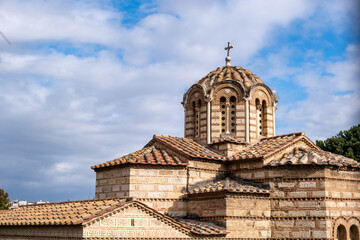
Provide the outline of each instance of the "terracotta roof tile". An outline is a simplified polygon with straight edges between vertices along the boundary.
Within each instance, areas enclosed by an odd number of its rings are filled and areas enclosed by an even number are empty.
[[[149,146],[135,152],[113,160],[100,164],[90,167],[93,169],[95,169],[107,167],[116,166],[129,163],[132,164],[140,164],[163,165],[187,165],[187,163],[182,161],[176,156],[167,152],[166,150],[156,148],[155,146]]]
[[[190,228],[192,232],[197,234],[204,235],[224,235],[228,233],[225,228],[220,227],[212,223],[196,221],[197,220],[179,218],[175,218],[177,221],[186,226]]]
[[[215,225],[201,222],[195,222],[184,220],[178,220],[162,214],[142,203],[135,200],[127,199],[114,198],[110,199],[74,201],[23,206],[18,208],[0,212],[0,226],[27,226],[60,225],[81,225],[97,219],[107,214],[111,214],[114,210],[124,208],[130,205],[138,207],[147,211],[151,212],[151,215],[164,222],[181,229],[186,232],[201,235],[223,235],[227,233],[224,229]]]
[[[294,133],[266,138],[261,139],[260,142],[254,144],[246,147],[229,158],[232,160],[249,159],[256,158],[260,158],[272,153],[273,153],[288,145],[293,143],[298,140],[302,138],[306,138],[307,139],[304,134],[305,133],[300,132],[298,133]],[[309,140],[308,139],[309,144],[312,144],[316,149],[317,147]]]
[[[125,199],[109,199],[105,200],[95,200],[73,201],[57,203],[39,204],[23,206],[0,213],[0,226],[25,225],[72,225],[81,224],[85,220],[92,218],[115,206],[120,206],[125,203]]]
[[[229,177],[205,181],[197,184],[189,188],[189,193],[192,194],[203,193],[224,191],[233,192],[250,193],[269,194],[269,186],[265,184],[261,183],[256,183],[242,179],[237,178],[233,176]]]
[[[224,156],[220,153],[204,144],[199,143],[192,139],[179,137],[163,136],[155,135],[153,139],[149,144],[153,141],[157,141],[173,149],[174,150],[194,158],[200,158],[220,160],[226,160],[226,157]]]
[[[360,168],[360,163],[352,159],[336,154],[320,150],[313,149],[295,148],[292,152],[284,154],[280,159],[276,159],[271,161],[266,165],[270,166],[293,165],[328,165],[340,167],[345,167]]]
[[[230,80],[233,81],[240,83],[242,85],[247,89],[248,89],[253,85],[259,83],[263,83],[263,81],[257,76],[248,70],[242,67],[236,66],[222,66],[224,67],[220,67],[213,71],[209,73],[198,82],[198,84],[202,84],[207,89],[209,89],[218,84],[222,82]]]

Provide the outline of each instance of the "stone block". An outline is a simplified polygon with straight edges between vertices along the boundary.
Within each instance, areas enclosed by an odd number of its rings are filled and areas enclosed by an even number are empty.
[[[299,184],[299,188],[315,188],[316,186],[316,182],[300,182]]]
[[[279,207],[282,208],[290,207],[294,207],[294,203],[291,201],[279,201]]]
[[[327,231],[313,231],[312,236],[314,238],[327,238]]]
[[[297,211],[289,211],[289,216],[294,217],[303,217],[307,215],[307,213],[308,212],[299,210]]]
[[[288,195],[289,197],[298,198],[306,198],[307,196],[307,192],[289,192]]]
[[[159,175],[174,175],[174,171],[170,170],[159,170]]]
[[[315,228],[315,222],[313,221],[307,221],[297,220],[295,224],[295,226],[301,228],[301,229],[308,228]]]
[[[278,188],[291,188],[295,187],[295,182],[280,182],[276,185],[278,185]]]
[[[138,188],[139,190],[144,191],[153,191],[154,189],[154,185],[148,184],[141,184],[143,185],[139,185]]]
[[[327,211],[321,210],[311,210],[310,212],[310,216],[313,217],[325,217],[327,213],[325,212]]]
[[[292,231],[291,233],[291,237],[296,238],[302,239],[306,238],[310,238],[310,231]]]

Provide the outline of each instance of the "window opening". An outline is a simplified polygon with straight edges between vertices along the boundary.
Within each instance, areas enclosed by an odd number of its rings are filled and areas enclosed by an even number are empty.
[[[220,120],[221,126],[221,133],[225,133],[226,131],[227,126],[226,125],[226,117],[227,113],[226,106],[226,99],[225,97],[221,97],[220,100],[221,116],[221,122]]]
[[[260,100],[258,99],[257,98],[255,102],[256,106],[256,115],[257,129],[257,133],[258,137],[262,136],[263,132],[262,125],[262,121],[263,111],[261,103],[260,105]]]
[[[350,240],[359,240],[360,238],[359,234],[359,230],[357,226],[356,225],[352,225],[350,228]]]
[[[235,131],[236,123],[236,115],[235,117],[236,111],[236,99],[233,95],[231,98],[230,96],[230,101],[231,111],[232,109],[230,116],[230,123],[231,123],[230,125],[231,133],[235,133],[236,129]]]
[[[346,230],[344,226],[345,225],[339,225],[337,229],[337,239],[340,240],[346,240],[347,235],[346,234]]]

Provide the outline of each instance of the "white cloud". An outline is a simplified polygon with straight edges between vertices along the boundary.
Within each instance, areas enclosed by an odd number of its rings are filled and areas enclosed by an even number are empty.
[[[235,46],[232,52],[233,65],[243,65],[261,49],[274,43],[273,30],[278,27],[287,28],[294,20],[301,20],[313,15],[317,6],[311,1],[160,1],[155,13],[149,15],[130,28],[124,28],[121,24],[123,14],[110,7],[86,1],[0,1],[0,28],[13,43],[11,47],[0,42],[0,125],[0,160],[13,168],[5,171],[0,169],[0,181],[13,190],[14,198],[26,193],[34,199],[53,200],[59,198],[80,198],[94,192],[94,175],[88,166],[103,162],[139,149],[155,134],[183,135],[183,123],[182,94],[196,81],[215,68],[224,64],[225,53],[222,49],[228,40]],[[280,54],[271,54],[267,60],[255,62],[256,69],[266,69],[271,65],[271,71],[263,70],[264,76],[285,78],[299,72],[299,68],[288,68],[286,58],[293,50],[284,48]],[[351,89],[355,65],[350,61],[330,63],[326,70],[337,77],[327,79],[340,89]],[[312,100],[321,101],[309,93],[310,98],[298,107],[298,113],[287,108],[282,116],[297,119],[299,113],[308,115],[308,123],[313,124],[324,116],[320,105],[315,109],[319,116],[311,116]],[[320,95],[329,102],[329,107],[348,102],[347,95],[332,99],[332,91],[328,89]],[[319,77],[316,67],[302,82],[310,92],[312,81],[305,81],[311,76]],[[347,68],[348,75],[340,75],[338,68]],[[340,78],[347,78],[350,83],[342,84],[336,81]],[[26,189],[31,187],[39,189],[31,194]],[[76,192],[73,182],[78,182],[76,187],[83,186]],[[18,183],[22,179],[27,180],[28,185]],[[342,108],[345,114],[352,109]],[[255,74],[262,75],[250,68]]]

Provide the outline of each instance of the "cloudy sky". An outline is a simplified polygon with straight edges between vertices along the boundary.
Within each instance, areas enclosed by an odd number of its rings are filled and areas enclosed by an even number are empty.
[[[11,199],[42,200],[55,201],[85,199],[94,197],[95,174],[89,166],[110,160],[141,148],[156,134],[183,136],[183,120],[182,95],[190,86],[209,72],[224,64],[226,42],[230,41],[234,47],[231,52],[232,64],[244,67],[256,74],[272,89],[276,89],[279,99],[277,114],[277,134],[303,131],[313,140],[327,138],[358,123],[360,118],[359,43],[359,9],[354,0],[337,1],[333,0],[288,0],[156,1],[24,0],[0,0],[0,29],[11,45],[0,35],[0,187],[10,194]]]

